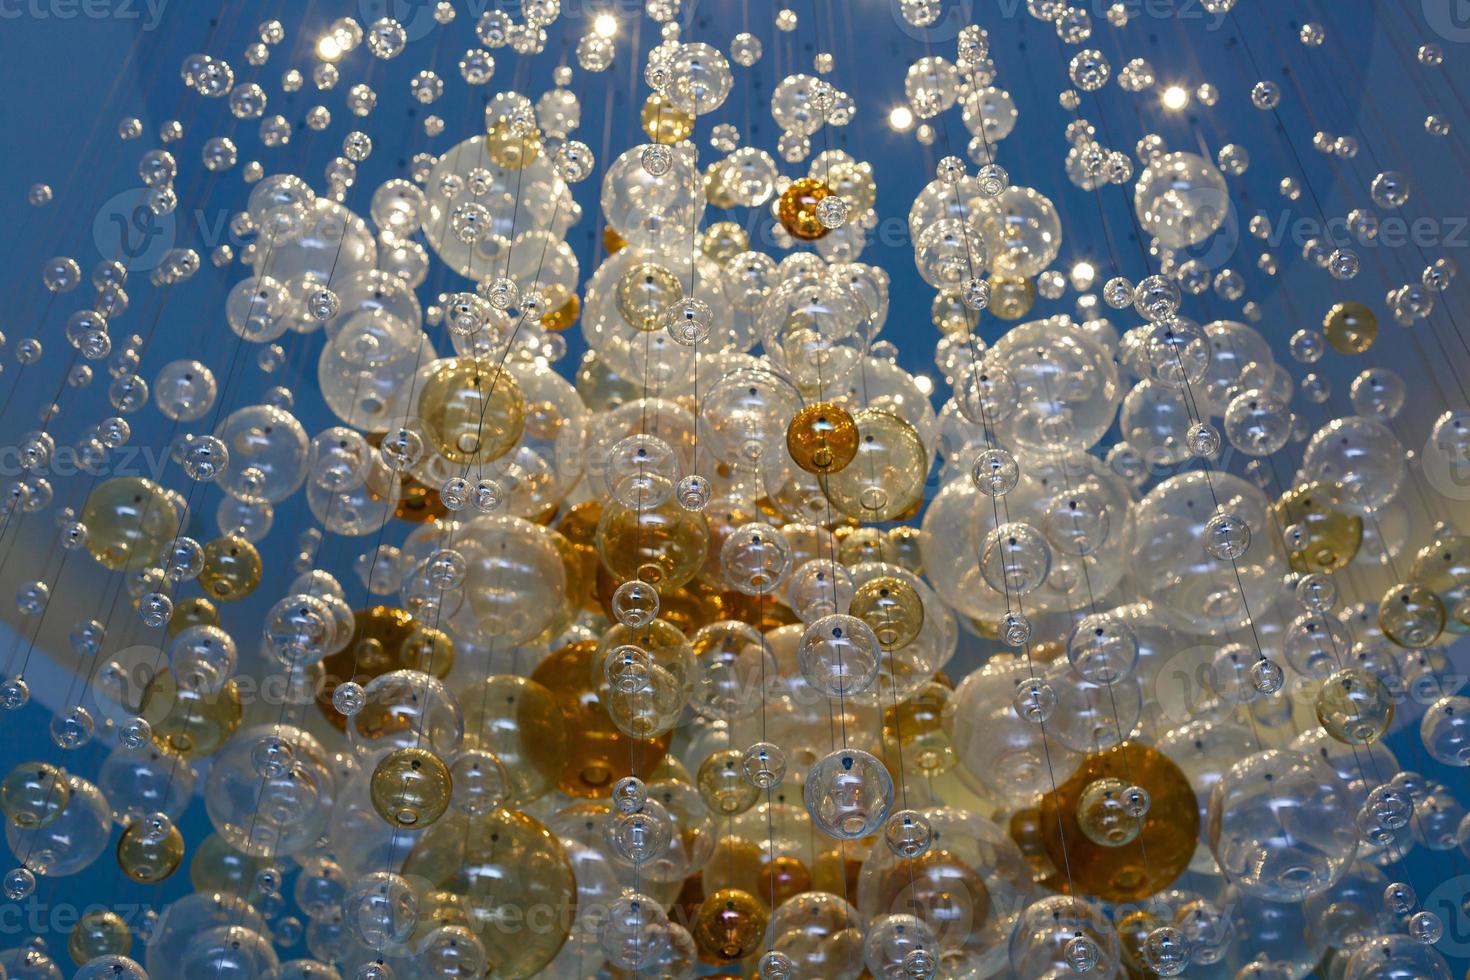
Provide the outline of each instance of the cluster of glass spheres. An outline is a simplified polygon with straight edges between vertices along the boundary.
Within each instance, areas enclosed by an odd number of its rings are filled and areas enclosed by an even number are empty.
[[[356,177],[390,134],[368,80],[347,87],[341,150],[317,181],[284,160],[241,163],[229,135],[205,142],[203,169],[245,174],[228,226],[243,245],[169,250],[141,288],[121,261],[48,260],[41,278],[54,296],[95,289],[66,320],[66,400],[108,369],[107,413],[77,440],[82,474],[61,482],[51,416],[23,436],[3,520],[44,524],[122,600],[67,628],[85,690],[54,707],[44,753],[5,766],[0,801],[13,868],[2,879],[8,902],[45,901],[56,882],[112,861],[138,887],[188,879],[193,892],[133,921],[103,907],[0,953],[0,976],[243,980],[756,976],[762,978],[1447,977],[1441,882],[1407,870],[1412,850],[1470,856],[1470,822],[1452,774],[1470,764],[1470,709],[1449,650],[1470,628],[1470,537],[1457,529],[1433,475],[1470,466],[1470,410],[1441,405],[1427,434],[1412,429],[1405,380],[1384,364],[1361,369],[1340,412],[1318,362],[1368,355],[1383,315],[1404,328],[1428,319],[1457,272],[1442,256],[1378,304],[1345,296],[1280,343],[1237,273],[1203,247],[1229,228],[1250,154],[1232,142],[1211,157],[1147,134],[1130,152],[1086,118],[1093,92],[1152,89],[1154,68],[1138,57],[1114,70],[1087,9],[1049,0],[1025,8],[1065,49],[1066,158],[1027,170],[1092,194],[1120,186],[1146,253],[1095,287],[1094,267],[1057,268],[1079,218],[1006,172],[1019,115],[990,54],[1008,39],[966,23],[906,70],[900,116],[937,158],[905,221],[937,344],[870,246],[882,174],[836,133],[862,124],[840,50],[778,77],[765,51],[814,26],[790,8],[727,41],[700,40],[677,0],[650,0],[635,12],[659,41],[628,54],[617,18],[533,0],[465,23],[447,1],[430,18],[335,20],[281,82],[282,96],[419,53],[423,36],[469,38],[454,72],[417,71],[409,93],[423,110],[448,115],[456,86],[476,94],[470,123],[428,115],[424,133],[447,141],[371,187]],[[256,79],[296,29],[268,20],[243,54],[248,70],[200,53],[181,67],[190,104],[216,99],[283,153],[293,128]],[[132,291],[162,290],[215,274],[231,279],[196,348],[169,357],[119,328]],[[144,208],[170,215],[195,185],[174,149],[183,124],[138,158]],[[171,425],[167,465],[151,476],[111,475],[106,466],[154,409]],[[743,140],[726,103],[754,78],[765,78],[774,153]],[[577,138],[606,85],[640,97],[639,132]],[[489,85],[568,29],[569,59],[539,91]],[[39,630],[61,573],[44,571],[17,591],[16,614]],[[1359,274],[1359,255],[1313,241],[1307,256],[1342,289]],[[0,709],[34,718],[26,656],[0,678]],[[1409,177],[1383,170],[1362,191],[1383,212],[1410,201]],[[895,20],[909,35],[943,24],[940,0],[901,0]],[[949,394],[898,365],[896,344],[930,347]],[[593,257],[568,242],[587,208],[603,231]],[[244,395],[235,360],[243,350],[274,387]],[[1255,111],[1275,111],[1280,87],[1251,79]],[[1126,4],[1113,4],[1105,26],[1133,45]],[[21,364],[44,363],[39,339],[15,344]],[[303,126],[331,132],[332,111],[316,105]],[[329,424],[308,427],[307,397],[324,402]],[[106,747],[100,768],[76,764],[87,745]],[[587,353],[562,365],[574,324]],[[1073,292],[1074,312],[1032,312]],[[276,520],[304,514],[294,541]],[[640,58],[627,83],[609,69]]]

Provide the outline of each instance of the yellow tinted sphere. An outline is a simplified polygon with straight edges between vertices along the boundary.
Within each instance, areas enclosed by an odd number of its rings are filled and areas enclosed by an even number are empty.
[[[442,679],[450,673],[454,665],[455,651],[453,640],[447,633],[418,623],[400,648],[399,659],[404,668],[418,670]]]
[[[67,949],[74,963],[79,967],[97,957],[108,955],[126,956],[132,945],[132,934],[125,920],[113,910],[90,910],[83,914],[68,936]]]
[[[640,112],[641,125],[646,135],[654,142],[665,144],[676,143],[686,139],[693,133],[695,121],[694,117],[671,106],[659,93],[655,92],[647,98]]]
[[[172,637],[192,626],[201,625],[218,626],[220,622],[217,607],[206,597],[190,597],[177,602],[167,627],[167,634]]]
[[[928,470],[928,455],[917,433],[909,423],[892,414],[877,409],[860,409],[852,415],[859,433],[858,451],[853,461],[840,471],[822,476],[822,488],[835,508],[844,514],[864,522],[880,522],[898,519],[920,499]]]
[[[508,674],[492,676],[459,692],[459,700],[463,711],[467,744],[495,754],[511,780],[506,805],[521,806],[543,796],[554,787],[564,765],[568,742],[564,719],[556,697],[543,685],[531,679]]]
[[[235,679],[228,680],[219,690],[206,692],[180,687],[171,670],[161,670],[150,682],[143,694],[141,715],[150,723],[154,742],[163,749],[191,759],[215,753],[239,726],[242,712],[238,688]]]
[[[434,887],[459,895],[474,909],[515,911],[513,915],[476,917],[479,935],[489,962],[488,977],[532,978],[550,962],[565,942],[576,906],[577,890],[572,865],[561,842],[539,821],[521,812],[501,809],[474,818],[454,811],[431,827],[415,844],[404,864],[403,875],[424,878]]]
[[[1399,646],[1410,649],[1419,649],[1432,645],[1443,632],[1446,619],[1445,609],[1437,594],[1426,586],[1412,582],[1394,586],[1385,594],[1378,607],[1378,624],[1388,639]]]
[[[162,551],[179,533],[179,518],[172,502],[161,487],[149,480],[133,477],[117,477],[97,485],[90,493],[84,506],[81,519],[88,529],[86,548],[99,563],[113,570],[141,568],[158,561]]]
[[[615,293],[619,312],[628,325],[639,331],[648,332],[660,329],[663,316],[683,295],[683,288],[677,276],[664,266],[649,261],[631,266],[619,277]]]
[[[272,864],[266,857],[254,857],[237,851],[222,835],[211,833],[194,850],[189,869],[190,879],[195,891],[205,893],[217,892],[245,897],[254,888],[256,873]]]
[[[384,756],[375,767],[370,780],[370,797],[376,811],[389,823],[402,828],[421,828],[431,825],[443,815],[448,806],[452,790],[450,771],[438,756],[426,749],[410,747],[395,749]]]
[[[262,561],[254,545],[239,535],[227,535],[210,541],[204,548],[204,565],[199,576],[200,585],[212,599],[223,602],[241,599],[252,593],[259,584],[262,576]]]
[[[1360,354],[1368,350],[1375,340],[1378,330],[1376,314],[1364,304],[1350,301],[1334,305],[1324,318],[1323,329],[1325,337],[1334,350],[1347,355]]]
[[[760,947],[766,928],[768,915],[765,906],[749,893],[738,889],[723,889],[707,896],[701,905],[691,932],[700,951],[720,963],[732,963],[743,959]]]
[[[1410,570],[1409,578],[1434,592],[1439,598],[1446,612],[1445,628],[1456,633],[1470,632],[1470,537],[1443,527],[1433,541],[1420,550]]]
[[[539,130],[520,137],[515,134],[506,120],[500,120],[489,128],[485,141],[486,153],[496,165],[506,170],[518,171],[523,169],[539,157],[542,146],[542,138]]]
[[[842,406],[828,402],[817,402],[805,406],[792,417],[787,429],[787,449],[792,459],[801,469],[814,474],[824,474],[840,471],[850,464],[858,451],[859,435],[858,428],[851,414]]]
[[[880,576],[864,583],[855,592],[849,607],[849,614],[864,620],[872,629],[885,650],[895,650],[904,648],[920,634],[924,620],[924,609],[921,597],[910,583],[894,576]]]
[[[657,507],[643,510],[627,507],[614,501],[604,506],[595,539],[598,555],[609,573],[620,582],[637,579],[655,587],[661,593],[675,591],[694,577],[703,565],[709,550],[709,537],[706,520],[702,514],[685,511],[672,496]]]
[[[814,178],[807,177],[792,181],[779,197],[777,217],[784,229],[795,238],[805,241],[818,240],[830,231],[818,218],[817,205],[833,192],[825,184]]]
[[[1341,487],[1324,481],[1310,481],[1289,490],[1273,505],[1282,530],[1294,526],[1301,529],[1303,535],[1285,542],[1292,568],[1301,573],[1333,571],[1348,564],[1356,554],[1362,542],[1363,519],[1343,508]]]
[[[122,871],[134,881],[147,884],[159,882],[173,874],[181,862],[185,851],[184,840],[177,827],[170,824],[165,833],[156,835],[150,834],[144,821],[135,821],[126,828],[120,837],[116,851],[118,863]]]
[[[1373,674],[1352,667],[1334,672],[1321,684],[1315,702],[1316,715],[1323,728],[1334,740],[1351,745],[1369,744],[1376,741],[1386,732],[1394,714],[1394,702],[1386,686]]]
[[[542,316],[541,323],[545,329],[553,331],[565,330],[575,323],[580,313],[580,299],[573,294],[568,296],[565,302],[560,306]]]
[[[700,245],[701,253],[722,265],[736,255],[748,250],[750,243],[748,234],[738,223],[725,221],[710,225],[701,236]]]
[[[524,428],[522,393],[515,377],[492,360],[457,356],[440,361],[425,378],[418,402],[419,415],[426,427],[431,446],[450,462],[463,465],[490,462],[507,453],[519,440]]]
[[[722,816],[732,816],[746,811],[756,803],[761,793],[755,785],[745,778],[741,764],[744,754],[742,750],[731,748],[711,753],[701,765],[697,775],[697,787],[706,805],[715,813]]]
[[[991,292],[987,310],[1000,319],[1010,321],[1019,319],[1029,313],[1035,301],[1035,288],[1031,280],[1023,277],[1014,277],[992,276],[989,281]]]
[[[937,293],[931,304],[931,320],[936,328],[945,334],[960,337],[966,336],[979,325],[979,312],[967,308],[957,293],[942,291]]]
[[[70,798],[70,790],[66,774],[62,769],[44,762],[27,762],[16,766],[0,784],[0,811],[19,829],[35,829],[47,826],[64,811]]]
[[[883,727],[885,753],[895,764],[889,768],[896,772],[900,755],[903,768],[912,773],[934,775],[951,768],[958,759],[943,721],[943,710],[953,692],[935,680],[924,684],[912,697],[896,706],[885,709]]]

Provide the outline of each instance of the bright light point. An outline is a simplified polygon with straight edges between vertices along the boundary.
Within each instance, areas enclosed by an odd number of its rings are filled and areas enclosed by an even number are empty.
[[[1095,268],[1088,262],[1082,261],[1075,264],[1071,269],[1070,278],[1074,289],[1080,292],[1090,288],[1095,279]]]
[[[605,39],[612,39],[618,33],[618,20],[611,14],[605,13],[597,16],[593,23],[593,30],[599,36]]]
[[[932,379],[925,375],[915,375],[913,379],[916,388],[923,394],[927,396],[933,392],[934,388],[934,383]]]
[[[897,106],[890,111],[889,118],[889,124],[894,130],[902,132],[911,128],[914,123],[914,117],[912,112],[907,106]]]
[[[1179,111],[1189,104],[1190,94],[1186,89],[1177,85],[1166,87],[1162,94],[1161,101],[1165,109],[1172,111]]]
[[[340,58],[343,53],[339,43],[333,34],[326,34],[318,41],[316,50],[319,58],[327,62],[334,62]]]

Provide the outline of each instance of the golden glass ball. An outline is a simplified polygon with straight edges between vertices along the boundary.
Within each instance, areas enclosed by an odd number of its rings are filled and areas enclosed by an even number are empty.
[[[418,399],[418,414],[425,427],[430,446],[453,464],[467,465],[491,462],[507,453],[520,439],[524,425],[522,392],[513,374],[489,358],[453,357],[440,360],[423,380]]]
[[[1273,506],[1280,528],[1299,527],[1303,533],[1299,539],[1289,539],[1285,543],[1292,568],[1300,573],[1329,572],[1346,566],[1357,553],[1362,541],[1363,519],[1342,507],[1342,489],[1338,485],[1321,481],[1311,481],[1289,489]]]
[[[599,699],[593,680],[594,658],[599,666],[598,641],[589,639],[570,644],[552,652],[533,670],[531,678],[553,694],[562,713],[568,743],[557,784],[561,791],[578,798],[607,798],[617,780],[628,775],[636,775],[647,782],[665,757],[673,734],[668,732],[654,739],[633,740],[615,727]]]
[[[109,909],[93,909],[84,913],[70,931],[67,943],[68,951],[74,963],[80,967],[95,958],[108,955],[126,956],[132,947],[132,934],[125,920],[117,913]]]
[[[842,528],[837,528],[839,544],[838,555],[841,562],[847,565],[853,565],[865,562],[876,562],[893,563],[896,556],[891,542],[881,529],[873,527],[862,527]]]
[[[730,963],[742,960],[760,947],[765,933],[768,915],[765,906],[748,892],[736,889],[722,889],[707,896],[701,905],[691,932],[700,951],[718,962]]]
[[[812,873],[798,856],[782,854],[773,858],[761,867],[758,879],[758,890],[753,893],[760,901],[770,903],[770,908],[776,908],[791,898],[811,890],[812,884]]]
[[[1045,852],[1054,868],[1070,868],[1070,889],[1109,902],[1135,902],[1167,887],[1187,868],[1199,841],[1199,802],[1184,773],[1166,756],[1149,746],[1130,741],[1113,748],[1085,756],[1075,773],[1040,801],[1038,826]],[[1103,846],[1090,838],[1079,823],[1079,805],[1086,790],[1096,781],[1111,778],[1142,787],[1152,799],[1137,837],[1122,846]],[[1067,879],[1063,876],[1059,888],[1068,889]]]
[[[401,474],[398,480],[399,493],[394,508],[394,517],[409,523],[425,524],[444,518],[449,512],[437,490],[426,485],[406,474]]]
[[[858,451],[859,430],[851,414],[840,405],[830,402],[814,402],[803,407],[791,419],[786,432],[787,449],[793,461],[804,471],[819,475],[840,471],[851,463]]]
[[[936,844],[915,858],[899,860],[885,866],[877,880],[877,908],[885,910],[932,909],[942,923],[947,917],[963,910],[970,915],[969,932],[973,934],[982,930],[990,916],[992,905],[990,893],[981,872],[959,855]],[[858,895],[857,889],[845,894]]]
[[[742,768],[743,750],[731,748],[713,752],[702,762],[697,775],[697,787],[705,803],[715,814],[728,817],[740,814],[750,809],[760,798],[760,790],[745,777]]]
[[[157,562],[162,551],[179,533],[179,515],[172,502],[161,486],[149,480],[136,477],[117,477],[98,484],[88,495],[81,517],[88,530],[85,547],[99,563],[112,570],[138,569]]]
[[[640,120],[644,132],[654,143],[667,144],[676,143],[686,139],[693,133],[695,122],[694,117],[670,105],[660,93],[654,92],[647,97],[640,111]]]
[[[652,262],[643,262],[630,267],[618,278],[615,294],[619,312],[628,325],[641,332],[651,332],[661,329],[664,315],[683,295],[683,287],[676,275],[665,266]]]
[[[448,806],[452,791],[452,780],[448,769],[439,757],[427,749],[408,747],[393,750],[378,761],[370,780],[370,797],[374,808],[384,820],[397,827],[416,829],[432,825],[443,815]]]
[[[1336,304],[1328,311],[1323,321],[1323,331],[1326,339],[1333,349],[1343,354],[1350,355],[1365,353],[1372,345],[1379,330],[1376,314],[1366,305],[1356,302],[1348,301]]]
[[[399,608],[381,605],[354,611],[354,635],[343,649],[326,657],[323,661],[325,680],[317,697],[317,703],[324,716],[340,731],[345,731],[347,719],[336,710],[332,701],[333,692],[340,683],[352,680],[363,686],[379,675],[410,666],[400,661],[406,643],[413,634],[418,625],[411,613]]]
[[[813,241],[823,237],[830,231],[818,218],[817,205],[832,193],[826,184],[814,178],[806,177],[792,181],[782,193],[778,203],[777,217],[784,229],[796,239],[804,241]]]
[[[698,876],[703,887],[711,893],[726,888],[741,889],[764,901],[769,900],[769,891],[760,890],[760,879],[765,858],[763,850],[764,836],[760,844],[738,833],[726,833],[718,838],[710,859]],[[764,835],[764,824],[760,826]]]
[[[951,689],[936,681],[928,681],[908,700],[884,709],[883,738],[885,753],[894,763],[890,768],[896,772],[899,756],[906,771],[921,775],[936,775],[949,769],[958,761],[952,742],[943,722],[943,713],[952,693]]]
[[[516,136],[507,120],[499,120],[489,128],[485,140],[486,153],[495,164],[505,170],[518,171],[526,168],[539,157],[542,149],[542,136],[538,130],[524,136]]]
[[[194,849],[189,868],[190,879],[195,891],[205,893],[218,892],[231,895],[248,896],[254,888],[257,872],[272,865],[271,859],[247,855],[237,850],[223,837],[216,833],[210,833]]]
[[[116,849],[117,862],[122,871],[135,882],[150,884],[164,880],[176,871],[185,853],[184,840],[178,828],[171,823],[164,834],[151,834],[145,821],[135,821],[127,826],[120,837]]]
[[[902,649],[919,636],[924,622],[924,609],[922,600],[917,591],[909,582],[894,576],[879,576],[864,583],[856,590],[849,606],[849,614],[864,620],[873,630],[882,648],[889,651]]]
[[[66,808],[70,798],[70,788],[65,771],[46,762],[25,762],[11,770],[0,784],[0,811],[16,827],[25,830],[42,828],[54,821]]]
[[[1144,945],[1148,935],[1156,929],[1169,923],[1147,909],[1137,909],[1129,912],[1119,919],[1117,929],[1121,947],[1132,976],[1134,971],[1145,977],[1152,978],[1157,974],[1147,971],[1147,963],[1144,957]]]
[[[542,797],[555,786],[565,763],[568,746],[568,735],[562,710],[555,695],[546,687],[532,679],[509,674],[496,674],[458,692],[463,713],[467,745],[496,754],[510,779],[506,804],[517,808]]]
[[[979,311],[969,309],[955,292],[939,291],[931,302],[930,314],[933,325],[942,333],[956,337],[965,337],[978,327],[980,316]]]
[[[237,682],[232,678],[216,691],[202,691],[180,686],[171,670],[164,669],[154,676],[143,692],[141,715],[151,724],[153,741],[162,749],[189,758],[197,758],[214,754],[240,725],[242,709]]]
[[[1345,668],[1335,672],[1323,681],[1315,700],[1316,717],[1323,728],[1334,740],[1351,745],[1369,744],[1378,740],[1387,730],[1394,716],[1395,706],[1392,696],[1385,685],[1372,673],[1354,668]]]
[[[1426,586],[1413,582],[1393,586],[1385,594],[1378,605],[1378,624],[1389,640],[1401,647],[1409,649],[1421,649],[1432,645],[1444,630],[1446,619],[1445,608],[1438,595]]]
[[[201,596],[182,599],[176,603],[172,616],[167,625],[167,633],[170,638],[176,636],[185,629],[198,625],[220,626],[218,608],[207,598]]]
[[[211,541],[204,546],[204,564],[198,579],[201,586],[212,599],[222,602],[235,601],[250,595],[259,584],[262,576],[262,560],[256,548],[246,539],[237,535],[226,535]]]
[[[560,331],[571,327],[577,320],[580,313],[580,300],[575,294],[571,294],[560,306],[542,316],[541,321],[543,328],[553,331]]]
[[[735,222],[724,221],[712,224],[702,232],[700,243],[700,251],[708,258],[722,265],[733,257],[750,249],[750,239],[745,229]]]
[[[475,913],[474,922],[489,963],[488,977],[531,978],[547,966],[564,944],[570,927],[576,922],[577,888],[573,868],[563,844],[541,822],[522,812],[499,808],[474,818],[454,810],[427,830],[414,845],[403,865],[404,876],[422,878],[435,888],[458,895]]]
[[[730,168],[723,159],[717,159],[705,167],[702,176],[704,195],[709,206],[724,209],[733,209],[739,205],[740,201],[734,189],[730,184]]]
[[[1142,820],[1126,811],[1124,799],[1129,784],[1118,777],[1105,777],[1093,781],[1086,786],[1078,799],[1076,817],[1078,825],[1089,840],[1104,847],[1120,847],[1136,839],[1142,829]]]
[[[404,668],[420,671],[441,679],[449,675],[455,660],[455,649],[453,639],[443,631],[417,623],[399,650],[399,661]]]
[[[1409,579],[1422,585],[1436,594],[1446,612],[1445,629],[1460,634],[1470,632],[1470,536],[1442,527],[1433,541],[1420,550],[1410,568]]]
[[[1036,294],[1033,282],[1029,278],[993,275],[989,280],[991,291],[987,310],[1000,319],[1008,321],[1018,320],[1030,312],[1034,304]]]
[[[894,556],[892,561],[916,575],[921,575],[923,571],[922,553],[920,549],[921,533],[920,529],[909,525],[901,525],[889,529],[886,536],[891,547],[890,553]]]
[[[614,578],[623,581],[637,579],[655,587],[662,594],[674,591],[688,582],[701,570],[710,551],[710,536],[704,514],[687,511],[671,496],[657,507],[640,510],[612,501],[605,505],[596,531],[596,548],[603,565]]]
[[[834,507],[843,514],[866,523],[875,523],[897,519],[921,499],[929,467],[928,453],[913,426],[899,417],[877,409],[863,408],[852,414],[859,436],[857,456],[843,470],[820,476],[822,489]]]

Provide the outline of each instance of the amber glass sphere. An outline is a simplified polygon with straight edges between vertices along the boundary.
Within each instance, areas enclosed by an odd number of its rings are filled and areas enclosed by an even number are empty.
[[[1018,320],[1030,312],[1034,303],[1036,294],[1033,282],[1029,278],[1019,277],[992,276],[989,281],[991,292],[987,310],[999,319],[1010,321]]]
[[[179,532],[179,515],[163,488],[149,480],[136,477],[117,477],[98,484],[88,495],[80,520],[87,526],[86,548],[98,562],[108,568],[117,570],[142,568],[157,561],[163,550]]]
[[[1041,799],[1039,827],[1045,850],[1055,868],[1069,867],[1071,886],[1077,893],[1094,896],[1110,902],[1134,902],[1166,888],[1186,869],[1199,841],[1199,803],[1184,773],[1170,759],[1151,747],[1130,741],[1105,751],[1087,755],[1071,777]],[[1151,800],[1140,827],[1129,842],[1116,846],[1097,843],[1079,824],[1079,805],[1090,786],[1101,780],[1116,780],[1145,789]]]
[[[407,522],[418,524],[428,523],[445,517],[449,512],[436,489],[432,488],[405,474],[399,479],[399,493],[394,508],[394,517]]]
[[[219,626],[220,621],[217,607],[206,597],[188,597],[177,602],[167,627],[167,633],[171,638],[190,627],[200,625]]]
[[[1446,620],[1445,608],[1438,595],[1428,587],[1414,582],[1394,586],[1386,592],[1378,606],[1378,624],[1389,640],[1401,647],[1412,649],[1420,649],[1432,645],[1443,632]]]
[[[814,402],[800,409],[792,418],[787,429],[786,438],[788,451],[792,459],[802,469],[815,475],[839,471],[851,463],[858,450],[858,429],[850,413],[840,405],[830,402]]]
[[[919,435],[907,421],[882,410],[865,408],[853,414],[859,436],[858,451],[853,461],[841,470],[821,477],[822,489],[835,508],[847,516],[870,523],[899,519],[920,499],[928,472],[929,457]]]
[[[793,180],[779,197],[777,217],[784,229],[795,238],[804,241],[812,241],[822,238],[830,230],[819,220],[817,207],[820,202],[831,194],[831,190],[821,181],[810,177]]]
[[[755,785],[745,778],[741,764],[744,754],[743,750],[731,748],[712,752],[702,763],[697,775],[697,787],[706,805],[715,813],[721,816],[733,816],[744,812],[754,805],[760,797],[760,791]]]
[[[431,825],[443,815],[448,806],[452,791],[452,783],[449,770],[438,756],[426,749],[411,747],[392,750],[377,762],[370,780],[370,797],[375,810],[389,823],[401,828],[420,828]]]
[[[0,812],[17,827],[23,829],[35,829],[45,827],[62,814],[70,798],[70,789],[65,771],[48,763],[40,762],[25,762],[12,769],[0,784]]]
[[[640,111],[641,125],[646,135],[656,143],[667,144],[676,143],[686,139],[693,133],[695,121],[693,116],[671,106],[661,94],[654,92],[646,99]]]
[[[222,602],[239,600],[251,594],[259,584],[262,576],[262,561],[257,549],[246,539],[237,535],[226,535],[208,542],[204,548],[204,565],[198,578],[200,584],[210,598]]]
[[[1420,550],[1410,568],[1409,578],[1434,592],[1439,598],[1446,612],[1445,628],[1456,633],[1470,632],[1470,536],[1442,527],[1433,541]]]
[[[485,141],[486,153],[496,165],[506,170],[515,171],[523,170],[540,156],[542,147],[542,138],[539,131],[517,136],[507,120],[501,119],[489,127]]]
[[[492,753],[499,759],[509,778],[507,805],[520,806],[540,798],[556,786],[566,760],[569,740],[561,705],[549,689],[532,679],[509,674],[497,674],[460,691],[459,699],[465,718],[466,744]]]
[[[598,640],[583,640],[563,647],[547,656],[532,673],[532,680],[544,686],[555,698],[561,711],[567,736],[567,748],[557,781],[558,788],[569,795],[584,798],[607,798],[610,794],[614,783],[623,776],[634,775],[647,781],[662,761],[670,744],[672,732],[650,739],[632,739],[616,728],[600,701],[593,680],[593,665],[598,653]]]
[[[146,820],[130,823],[120,836],[116,850],[119,867],[133,881],[146,884],[158,883],[173,874],[181,862],[185,852],[184,840],[178,828],[170,823],[164,832],[156,834]]]
[[[1300,535],[1287,534],[1285,544],[1292,567],[1300,573],[1329,572],[1346,566],[1357,553],[1362,541],[1363,519],[1343,508],[1341,489],[1337,485],[1321,481],[1311,481],[1288,490],[1275,504],[1276,516],[1281,529],[1300,528]]]
[[[764,936],[767,922],[767,908],[749,893],[736,889],[722,889],[707,896],[701,905],[692,932],[700,952],[714,961],[721,963],[730,963],[743,959],[758,948]]]
[[[242,709],[237,683],[233,678],[217,690],[204,691],[180,686],[171,670],[162,670],[152,678],[143,694],[141,715],[151,724],[153,741],[161,748],[188,758],[207,756],[217,751],[240,725]]]
[[[1377,335],[1378,325],[1376,314],[1366,305],[1352,301],[1334,304],[1323,319],[1323,331],[1326,339],[1333,349],[1343,354],[1352,355],[1364,353],[1371,347]]]
[[[919,635],[924,621],[924,609],[921,597],[910,583],[894,576],[879,576],[864,583],[855,592],[849,607],[849,614],[864,620],[874,632],[885,651],[903,649]]]
[[[653,586],[661,593],[674,591],[691,580],[703,566],[710,547],[708,528],[703,515],[684,510],[672,496],[656,507],[640,510],[611,501],[604,507],[596,534],[596,550],[607,571],[620,581],[639,580]]]
[[[1378,740],[1387,730],[1393,719],[1395,708],[1394,701],[1387,687],[1375,674],[1354,668],[1345,668],[1335,672],[1323,681],[1315,700],[1315,713],[1324,730],[1336,741],[1351,745],[1369,744]]]
[[[886,758],[894,764],[889,767],[896,772],[901,755],[903,768],[911,774],[936,775],[952,767],[958,759],[953,744],[943,724],[943,711],[953,691],[939,681],[928,681],[914,695],[896,706],[885,708],[883,724],[883,746]]]
[[[69,933],[67,945],[68,951],[74,963],[79,967],[97,957],[108,955],[126,956],[132,947],[132,935],[127,923],[119,914],[109,909],[87,911],[83,914]]]
[[[324,658],[325,680],[317,699],[318,706],[328,721],[341,731],[346,731],[347,719],[333,706],[332,695],[339,684],[349,681],[364,685],[376,677],[397,669],[414,668],[401,660],[404,647],[413,635],[418,624],[412,615],[405,610],[389,606],[375,606],[354,611],[354,633],[348,644],[341,650]]]
[[[450,462],[462,465],[490,462],[504,455],[517,443],[524,429],[522,393],[514,375],[493,360],[455,356],[438,362],[423,381],[418,400],[418,412],[432,447]]]
[[[522,812],[500,809],[472,817],[454,810],[429,828],[415,843],[404,863],[403,875],[424,879],[433,887],[459,896],[470,908],[516,910],[512,916],[493,915],[473,920],[488,960],[488,976],[519,978],[535,977],[554,958],[566,940],[577,906],[577,882],[564,845],[541,822]]]

